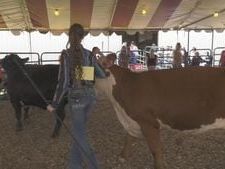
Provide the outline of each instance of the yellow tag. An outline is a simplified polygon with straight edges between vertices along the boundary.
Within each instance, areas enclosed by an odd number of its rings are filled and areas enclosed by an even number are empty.
[[[88,66],[84,66],[82,67],[83,71],[82,79],[85,80],[89,80],[93,81],[94,79],[94,67]]]

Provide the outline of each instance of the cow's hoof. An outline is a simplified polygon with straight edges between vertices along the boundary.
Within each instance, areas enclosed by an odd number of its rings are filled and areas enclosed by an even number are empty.
[[[56,138],[60,135],[58,133],[54,132],[53,133],[51,136],[52,138]]]
[[[27,125],[31,124],[30,123],[30,122],[29,118],[25,119],[24,118],[24,123]]]
[[[29,120],[29,116],[24,116],[24,121],[25,121]]]
[[[16,126],[16,131],[22,131],[23,129],[23,125],[21,123],[17,123]]]

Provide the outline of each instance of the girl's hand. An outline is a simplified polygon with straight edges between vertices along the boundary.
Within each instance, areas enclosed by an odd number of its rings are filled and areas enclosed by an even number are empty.
[[[47,110],[51,113],[55,111],[55,108],[53,106],[49,104],[47,107]]]

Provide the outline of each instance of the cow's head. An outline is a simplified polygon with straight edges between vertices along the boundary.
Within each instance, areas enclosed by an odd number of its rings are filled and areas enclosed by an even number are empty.
[[[116,54],[115,53],[111,53],[107,55],[106,54],[106,58],[105,56],[102,62],[102,67],[105,69],[109,69],[114,63],[116,59]]]
[[[95,86],[98,90],[103,92],[108,95],[110,95],[111,92],[112,94],[112,85],[116,83],[115,82],[113,78],[113,75],[112,77],[109,69],[109,68],[113,66],[116,59],[116,55],[115,53],[111,53],[111,54],[106,55],[103,59],[101,63],[102,69],[103,67],[106,72],[109,72],[108,77],[109,78],[96,78],[95,81]]]
[[[10,55],[6,55],[5,58],[3,58],[0,62],[2,67],[6,72],[11,69],[16,69],[14,70],[18,69],[18,64],[23,67],[25,63],[29,60],[29,58],[25,58],[23,59],[18,56],[19,55],[13,54],[8,54]]]

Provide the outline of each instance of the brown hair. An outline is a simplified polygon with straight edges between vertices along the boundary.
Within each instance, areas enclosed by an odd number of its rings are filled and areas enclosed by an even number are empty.
[[[82,38],[83,40],[84,34],[84,30],[83,26],[77,23],[76,23],[72,25],[71,26],[69,30],[69,38],[66,47],[68,50],[71,63],[70,65],[71,79],[73,79],[73,83],[76,80],[82,80],[82,76],[83,72],[82,67],[83,56],[84,58],[83,49],[81,43]]]

